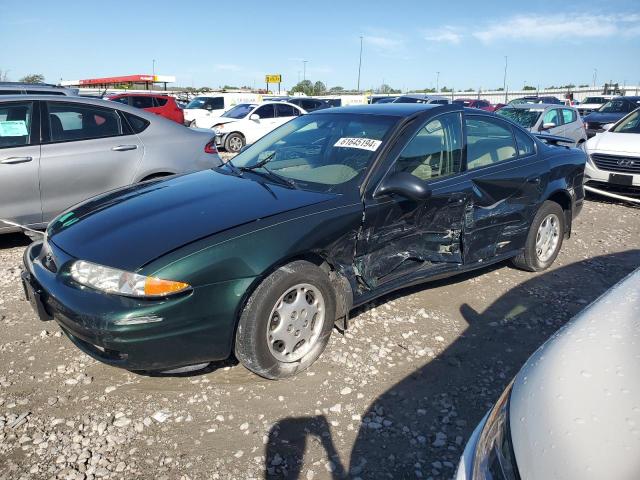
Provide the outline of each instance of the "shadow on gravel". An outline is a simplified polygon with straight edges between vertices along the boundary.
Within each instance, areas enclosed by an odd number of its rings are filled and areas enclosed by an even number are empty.
[[[266,449],[265,478],[301,479],[305,450],[309,442],[318,442],[326,453],[332,479],[351,478],[452,478],[467,437],[529,356],[553,333],[587,305],[640,265],[640,249],[625,252],[595,257],[536,275],[499,298],[483,312],[477,312],[463,302],[460,312],[468,324],[467,330],[443,352],[378,397],[363,414],[358,434],[347,465],[347,452],[337,452],[327,418],[319,416],[282,419],[271,428]]]
[[[27,236],[22,233],[9,233],[7,234],[0,234],[0,250],[5,249],[19,247],[23,246],[24,247],[28,246],[32,242]]]

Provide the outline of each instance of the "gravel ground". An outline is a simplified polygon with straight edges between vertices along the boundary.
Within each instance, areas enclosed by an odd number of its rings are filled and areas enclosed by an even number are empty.
[[[553,268],[541,275],[522,272],[503,264],[457,278],[406,289],[353,312],[352,327],[344,336],[335,331],[325,353],[315,365],[295,378],[278,382],[264,381],[233,362],[215,365],[203,373],[152,378],[105,366],[82,354],[62,335],[54,322],[40,323],[24,298],[19,279],[21,256],[27,241],[20,235],[4,235],[0,239],[0,479],[62,478],[225,479],[280,478],[322,479],[331,478],[451,478],[467,437],[525,360],[549,335],[613,284],[640,265],[640,211],[625,205],[589,200]]]

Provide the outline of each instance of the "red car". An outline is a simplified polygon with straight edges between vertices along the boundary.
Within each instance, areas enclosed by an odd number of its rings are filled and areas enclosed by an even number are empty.
[[[184,114],[177,104],[174,98],[167,95],[157,94],[135,93],[127,93],[108,96],[107,99],[138,108],[157,114],[181,124],[184,124]]]
[[[483,100],[459,98],[460,99],[455,99],[452,103],[466,107],[479,109],[491,112],[494,111],[494,107],[487,101]]]

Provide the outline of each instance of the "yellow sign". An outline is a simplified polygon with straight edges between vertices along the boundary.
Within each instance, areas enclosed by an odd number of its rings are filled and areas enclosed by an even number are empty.
[[[282,78],[281,74],[274,74],[270,75],[265,75],[265,82],[268,83],[281,83],[282,79]]]

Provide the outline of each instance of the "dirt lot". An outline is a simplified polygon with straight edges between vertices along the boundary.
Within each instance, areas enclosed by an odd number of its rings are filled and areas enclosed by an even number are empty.
[[[189,376],[157,377],[142,376],[102,365],[81,353],[61,334],[55,322],[40,323],[25,300],[19,280],[21,257],[27,240],[18,234],[0,238],[0,479],[39,478],[139,478],[169,479],[332,478],[451,478],[468,435],[525,360],[549,335],[613,284],[640,265],[640,209],[589,200],[574,226],[574,236],[566,243],[553,269],[542,274],[530,274],[501,265],[458,278],[404,290],[354,312],[352,328],[343,336],[335,332],[325,354],[311,369],[290,381],[268,382],[229,362]]]

